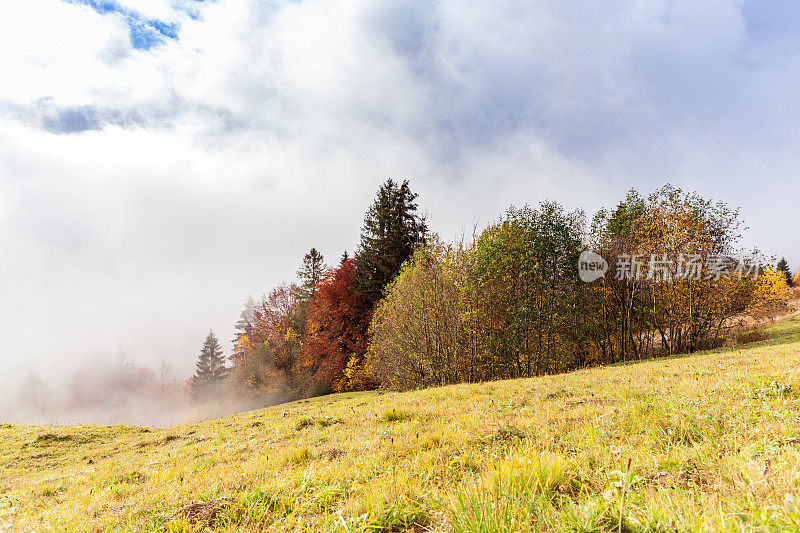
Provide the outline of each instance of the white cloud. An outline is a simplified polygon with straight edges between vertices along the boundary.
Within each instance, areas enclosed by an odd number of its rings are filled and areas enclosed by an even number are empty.
[[[614,202],[632,185],[647,191],[667,180],[744,207],[755,241],[800,263],[800,249],[789,233],[791,200],[797,193],[798,52],[760,26],[758,42],[752,41],[740,2],[549,2],[416,2],[352,0],[175,2],[154,0],[119,3],[148,17],[180,25],[179,37],[147,51],[133,49],[124,17],[57,1],[33,0],[0,9],[0,210],[0,274],[12,287],[0,304],[5,361],[72,361],[97,348],[115,349],[118,342],[145,361],[167,355],[187,367],[209,326],[226,338],[243,299],[292,276],[301,255],[313,245],[333,260],[356,244],[361,218],[380,180],[410,177],[437,229],[449,236],[498,216],[510,204],[535,203],[548,197],[589,211]],[[198,10],[194,20],[178,7]]]
[[[115,78],[115,67],[104,60],[106,53],[116,50],[124,54],[127,50],[127,31],[123,22],[116,17],[99,15],[87,7],[76,6],[55,0],[32,0],[1,8],[4,12],[0,19],[0,70],[5,81],[0,85],[0,99],[8,99],[25,103],[45,97],[57,97],[61,104],[84,103],[92,99],[92,90]]]

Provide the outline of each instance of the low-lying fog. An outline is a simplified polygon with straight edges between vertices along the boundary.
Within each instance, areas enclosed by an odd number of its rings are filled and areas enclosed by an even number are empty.
[[[154,369],[140,366],[121,350],[117,355],[95,355],[87,358],[61,383],[48,382],[33,371],[22,377],[16,387],[12,386],[0,394],[0,423],[39,424],[75,424],[79,423],[157,425],[172,425],[190,422],[242,410],[247,406],[221,405],[192,406],[186,390],[186,376],[180,376],[164,361]]]

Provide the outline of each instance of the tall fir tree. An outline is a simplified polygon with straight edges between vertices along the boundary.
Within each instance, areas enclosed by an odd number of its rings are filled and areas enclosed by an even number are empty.
[[[231,362],[235,362],[238,356],[243,356],[242,349],[242,345],[240,341],[246,334],[248,327],[253,324],[256,306],[256,302],[250,294],[247,300],[238,320],[234,325],[235,333],[234,339],[232,340],[233,348],[230,358]]]
[[[229,369],[225,364],[225,359],[219,342],[211,329],[204,342],[196,364],[196,372],[191,379],[190,390],[191,396],[194,403],[202,403],[210,398],[221,389],[222,383],[229,373]]]
[[[248,326],[253,323],[256,304],[254,299],[250,294],[245,303],[244,308],[240,314],[239,320],[235,324],[234,326],[236,333],[234,341],[234,345],[241,336],[245,334]]]
[[[424,242],[427,232],[427,226],[425,220],[417,214],[417,194],[412,192],[406,179],[400,185],[389,178],[380,188],[376,198],[366,214],[361,233],[361,242],[355,258],[355,265],[357,269],[356,290],[370,302],[375,303],[381,298],[385,287],[398,273],[401,267],[412,255],[416,245]]]
[[[324,258],[322,254],[314,248],[310,248],[312,249],[304,256],[302,265],[297,272],[300,283],[298,292],[301,300],[308,300],[312,297],[321,278],[325,267]]]
[[[794,284],[793,275],[785,258],[782,258],[778,263],[776,269],[778,272],[782,272],[786,278],[787,284],[791,288]]]

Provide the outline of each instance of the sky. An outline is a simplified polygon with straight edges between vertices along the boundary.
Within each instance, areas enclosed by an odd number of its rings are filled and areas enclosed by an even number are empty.
[[[800,266],[797,210],[800,197],[800,6],[788,0],[579,0],[575,1],[467,0],[30,0],[0,4],[0,386],[20,382],[19,374],[32,368],[47,378],[66,375],[91,353],[114,353],[121,347],[139,363],[154,365],[163,358],[188,375],[208,329],[213,328],[227,347],[244,300],[292,279],[304,253],[316,246],[331,263],[357,246],[363,215],[381,182],[387,178],[409,179],[434,230],[447,239],[498,218],[508,206],[552,200],[591,213],[616,204],[632,186],[647,194],[667,182],[739,208],[748,227],[743,244],[789,259],[793,270]]]

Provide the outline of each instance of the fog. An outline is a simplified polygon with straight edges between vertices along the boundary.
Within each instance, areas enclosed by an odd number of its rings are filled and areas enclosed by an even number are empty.
[[[0,303],[0,390],[3,420],[175,423],[197,415],[177,391],[190,375],[205,334],[212,327],[226,348],[245,299],[292,279],[304,253],[314,246],[331,261],[357,246],[362,217],[379,184],[387,178],[409,179],[434,230],[447,239],[497,218],[509,206],[551,199],[589,213],[618,203],[632,186],[646,194],[667,182],[740,208],[749,229],[742,246],[789,259],[792,270],[800,269],[800,239],[796,238],[800,126],[800,92],[796,91],[800,59],[800,6],[776,0],[560,2],[479,1],[251,0],[112,2],[28,0],[0,5]],[[118,375],[108,367],[121,343],[130,354],[144,390],[112,391],[103,382]],[[173,369],[175,383],[169,401],[163,402],[158,368],[163,360]],[[21,402],[27,384],[42,393]]]
[[[124,351],[114,355],[88,355],[79,367],[66,379],[55,382],[46,382],[36,372],[31,372],[13,389],[6,390],[5,396],[0,396],[0,422],[26,424],[129,424],[153,426],[174,425],[198,420],[233,411],[235,407],[226,405],[193,407],[189,402],[184,380],[164,361],[156,368],[152,369],[137,365]]]

